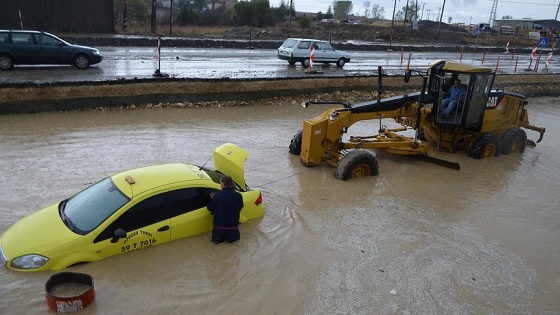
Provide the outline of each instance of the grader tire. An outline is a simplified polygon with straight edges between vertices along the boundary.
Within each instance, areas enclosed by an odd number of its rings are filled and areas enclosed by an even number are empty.
[[[291,140],[289,147],[289,153],[290,153],[294,155],[300,155],[301,151],[302,139],[302,131],[300,130],[299,132],[295,134]]]
[[[379,174],[378,163],[376,156],[370,151],[362,149],[356,149],[347,154],[339,161],[334,174],[335,178],[342,180],[346,180],[362,176],[374,176]]]
[[[509,131],[504,134],[502,143],[501,154],[508,155],[512,153],[523,153],[526,147],[527,135],[522,129],[516,128]]]
[[[501,150],[500,141],[496,135],[492,134],[486,134],[478,139],[472,147],[469,153],[469,156],[475,159],[479,159],[486,158],[493,156],[499,156]]]

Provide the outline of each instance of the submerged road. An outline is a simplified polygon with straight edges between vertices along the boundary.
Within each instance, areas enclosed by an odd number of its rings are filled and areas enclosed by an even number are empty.
[[[244,168],[248,185],[262,190],[266,214],[261,218],[249,221],[241,226],[241,240],[236,244],[212,244],[209,232],[63,270],[89,274],[95,279],[95,301],[78,314],[480,314],[557,314],[560,309],[560,180],[560,130],[554,127],[560,119],[560,98],[533,98],[528,108],[532,124],[548,128],[543,141],[535,147],[528,147],[523,154],[512,154],[481,160],[470,159],[466,153],[432,150],[437,157],[461,163],[461,172],[407,157],[378,152],[380,175],[344,181],[334,179],[334,169],[326,165],[310,168],[303,167],[298,157],[288,153],[289,140],[302,127],[302,121],[320,114],[326,108],[319,106],[302,107],[295,103],[254,106],[192,108],[164,108],[130,111],[102,111],[0,116],[0,233],[26,215],[69,196],[107,175],[130,168],[161,163],[187,161],[200,165],[205,164],[214,148],[226,142],[234,142],[251,153]],[[0,314],[47,314],[45,283],[54,271],[29,273],[13,272],[0,265]],[[359,122],[350,128],[349,135],[369,135],[377,130],[377,120]],[[535,140],[538,134],[528,130],[528,138]],[[391,128],[398,126],[388,118],[385,122]]]
[[[158,59],[157,48],[133,47],[99,47],[105,59],[100,63],[85,70],[79,70],[69,66],[17,66],[11,71],[3,71],[0,80],[0,84],[32,82],[39,83],[85,81],[111,81],[115,80],[153,77],[155,70],[159,68],[162,73],[173,78],[196,78],[211,79],[228,78],[232,79],[279,78],[290,78],[316,76],[364,76],[377,74],[378,67],[382,66],[386,74],[403,74],[407,66],[420,70],[426,70],[429,63],[438,59],[450,60],[491,67],[504,74],[521,74],[532,73],[538,58],[531,62],[528,54],[500,53],[486,53],[482,51],[458,51],[444,53],[440,52],[372,51],[350,51],[353,59],[342,68],[331,65],[315,64],[314,69],[323,73],[317,74],[306,74],[302,65],[291,66],[285,61],[277,59],[276,49],[246,49],[214,48],[210,49],[192,48],[161,48],[161,59]],[[560,64],[554,56],[546,66],[547,53],[543,51],[536,73],[560,73]]]

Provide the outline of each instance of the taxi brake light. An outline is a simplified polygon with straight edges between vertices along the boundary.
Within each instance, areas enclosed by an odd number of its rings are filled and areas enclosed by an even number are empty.
[[[254,205],[258,205],[257,206],[261,204],[263,200],[262,199],[262,193],[259,193],[259,195],[257,199],[256,199],[254,203],[256,204]]]

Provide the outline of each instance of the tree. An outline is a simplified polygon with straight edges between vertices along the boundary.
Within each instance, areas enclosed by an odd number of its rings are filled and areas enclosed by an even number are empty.
[[[232,10],[232,17],[234,21],[237,25],[247,25],[251,26],[255,23],[253,22],[255,18],[253,12],[253,3],[245,1],[236,3]]]
[[[368,18],[370,14],[370,6],[371,4],[369,0],[365,0],[367,1],[364,1],[363,5],[364,11],[364,17]]]
[[[374,4],[371,9],[370,14],[371,12],[371,18],[375,20],[384,19],[384,15],[385,13],[383,6],[382,8],[379,4]]]
[[[448,24],[451,24],[452,22],[452,17],[448,17]]]
[[[327,19],[332,19],[333,17],[333,15],[332,6],[329,6],[326,13],[325,14],[324,18]]]
[[[298,21],[302,29],[303,30],[307,28],[311,25],[311,22],[309,18],[304,14],[302,18]]]
[[[269,0],[253,0],[254,10],[254,17],[255,15],[257,25],[255,26],[261,27],[265,27],[269,25],[274,25],[273,20],[270,9],[270,5]]]
[[[407,20],[414,19],[417,17],[417,10],[415,6],[411,5],[412,6],[408,6],[408,10],[406,6],[405,6],[395,14],[395,20],[402,21],[404,21],[405,17],[405,12],[407,13],[406,16]]]
[[[185,5],[180,8],[180,11],[175,19],[175,23],[182,26],[189,25],[195,25],[199,22],[199,17],[197,13],[194,9],[188,5]]]
[[[335,19],[340,20],[346,20],[349,14],[353,7],[352,1],[345,0],[341,1],[334,0],[333,5],[334,11],[334,15]]]
[[[270,10],[273,17],[275,21],[280,22],[285,21],[289,15],[289,8],[285,1],[281,0],[279,7],[275,8],[276,7],[271,7]]]
[[[202,11],[203,9],[206,5],[206,1],[204,0],[194,0],[194,8],[199,11]]]
[[[265,27],[270,25],[274,25],[274,19],[270,7],[269,0],[254,0],[251,2],[243,1],[236,4],[233,9],[232,16],[233,21],[238,25],[247,25],[261,27]]]
[[[147,1],[141,0],[127,0],[127,17],[129,21],[133,20],[139,22],[143,22],[141,23],[147,22],[150,16],[149,5]],[[123,0],[115,0],[114,3],[114,8],[115,16],[118,16],[122,18]]]

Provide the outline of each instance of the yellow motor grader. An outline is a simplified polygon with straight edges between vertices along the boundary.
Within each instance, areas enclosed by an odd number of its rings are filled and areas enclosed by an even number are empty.
[[[307,166],[319,165],[325,162],[336,168],[334,175],[337,179],[347,180],[353,177],[375,175],[379,174],[377,157],[370,149],[384,150],[390,153],[415,156],[424,160],[459,170],[460,166],[456,163],[435,158],[430,155],[430,147],[452,151],[466,151],[470,157],[478,159],[496,156],[501,154],[520,153],[524,151],[527,143],[535,145],[534,141],[528,140],[523,128],[540,132],[539,143],[542,139],[546,129],[530,125],[528,117],[526,96],[522,94],[492,89],[496,73],[490,68],[440,60],[429,64],[427,71],[406,70],[403,81],[408,82],[414,72],[423,78],[422,90],[411,94],[391,97],[382,97],[382,67],[378,71],[378,99],[354,104],[342,101],[311,101],[303,104],[305,108],[310,104],[328,104],[336,106],[311,119],[304,121],[302,130],[295,134],[289,146],[289,153],[300,156],[301,162]],[[365,120],[379,120],[378,135],[343,137],[354,123]],[[451,87],[458,78],[463,85],[464,92],[460,96],[453,111],[444,116],[442,103]],[[388,128],[381,123],[383,118],[391,118],[401,125],[397,128]],[[403,131],[414,129],[414,137],[402,135]]]

